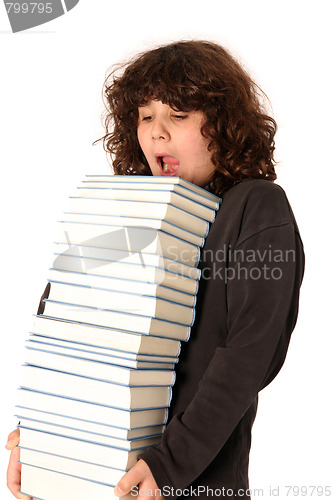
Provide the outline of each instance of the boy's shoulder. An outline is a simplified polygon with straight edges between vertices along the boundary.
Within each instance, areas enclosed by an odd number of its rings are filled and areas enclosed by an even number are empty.
[[[240,182],[227,191],[223,197],[224,200],[234,205],[243,206],[248,209],[256,210],[270,209],[274,210],[278,207],[282,208],[283,206],[289,213],[290,206],[285,192],[281,186],[270,181],[258,179],[251,180]]]
[[[286,194],[281,186],[273,182],[262,179],[253,179],[244,181],[238,183],[234,186],[227,192],[231,195],[238,196],[258,197],[257,196],[263,197],[270,196],[286,198]]]
[[[226,210],[241,228],[241,232],[247,235],[265,229],[275,227],[286,224],[291,224],[297,227],[290,204],[284,191],[279,185],[272,182],[260,179],[255,179],[239,183],[226,192],[222,198],[221,211]]]

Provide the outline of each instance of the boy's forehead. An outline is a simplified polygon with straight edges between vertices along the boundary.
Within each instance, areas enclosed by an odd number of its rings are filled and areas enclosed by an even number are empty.
[[[159,96],[154,96],[152,97],[147,97],[143,102],[138,104],[138,109],[147,107],[161,104],[173,110],[174,111],[189,111],[193,110],[194,112],[194,109],[179,102],[178,104],[174,103],[162,98],[157,97]]]
[[[177,86],[172,84],[168,85],[167,82],[163,82],[157,81],[152,89],[152,85],[147,82],[140,87],[134,90],[134,95],[132,96],[133,102],[137,101],[137,106],[140,107],[147,106],[150,102],[159,101],[169,106],[174,109],[179,109],[185,106],[185,102],[188,101],[188,95],[187,97],[181,92]]]
[[[158,98],[153,98],[145,100],[141,105],[140,103],[138,107],[142,107],[158,105],[158,106],[161,105],[169,107],[172,107],[169,103],[162,100]]]

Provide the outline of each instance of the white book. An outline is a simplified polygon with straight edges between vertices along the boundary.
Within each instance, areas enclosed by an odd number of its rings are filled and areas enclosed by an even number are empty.
[[[49,296],[50,300],[66,302],[94,308],[140,315],[159,319],[170,320],[185,325],[192,326],[194,319],[194,307],[183,305],[172,301],[157,297],[136,294],[134,288],[133,293],[122,291],[100,288],[95,288],[91,286],[78,285],[69,283],[63,283],[54,281],[50,281],[51,285]]]
[[[132,176],[116,175],[112,174],[108,175],[103,174],[99,175],[93,174],[88,174],[84,177],[90,182],[96,182],[131,183],[135,185],[135,186],[147,183],[152,185],[158,183],[159,186],[168,185],[168,190],[170,185],[176,186],[176,185],[184,187],[194,193],[196,193],[205,198],[214,202],[221,203],[222,199],[210,192],[180,177],[174,176],[147,176],[139,175]]]
[[[117,484],[118,482],[127,471],[105,466],[98,465],[90,461],[76,460],[64,456],[47,453],[32,449],[24,448],[20,446],[20,462],[45,469],[50,469],[54,471],[69,475],[79,476],[91,481],[106,482],[106,481],[113,485]],[[93,498],[101,498],[94,495]],[[59,499],[64,497],[58,496]]]
[[[78,187],[79,197],[86,198],[94,198],[118,200],[141,201],[145,202],[166,203],[188,212],[209,222],[213,222],[215,218],[215,209],[212,209],[185,196],[169,190],[168,191],[157,189],[139,189],[141,188],[130,190],[126,189],[104,188],[100,188]]]
[[[140,409],[136,410],[130,409],[121,409],[106,405],[106,401],[102,404],[80,401],[79,399],[63,397],[21,388],[18,392],[18,403],[16,412],[20,412],[26,409],[40,411],[56,415],[60,413],[69,418],[79,419],[94,424],[101,424],[116,427],[123,430],[141,429],[150,426],[161,425],[165,424],[167,417],[167,408],[147,409]]]
[[[109,214],[100,214],[81,213],[65,212],[62,216],[62,221],[67,222],[92,223],[95,224],[104,224],[113,225],[121,227],[141,227],[159,230],[182,239],[198,246],[202,247],[205,241],[203,237],[198,235],[193,232],[188,231],[174,224],[168,222],[162,219],[152,218],[127,217]]]
[[[123,364],[125,367],[127,362],[142,363],[142,368],[149,368],[174,369],[174,364],[178,362],[178,358],[165,356],[141,355],[137,353],[123,352],[118,350],[101,347],[89,346],[81,343],[55,339],[44,337],[34,334],[30,334],[30,338],[26,341],[28,346],[32,348],[38,348],[46,350],[56,350],[61,353],[82,357],[98,361],[104,361],[116,364]]]
[[[97,422],[92,422],[78,417],[76,418],[56,413],[42,411],[38,409],[16,406],[16,416],[22,425],[26,427],[32,427],[38,429],[40,423],[46,423],[57,427],[61,426],[69,430],[74,430],[89,433],[96,434],[102,437],[112,437],[121,440],[137,440],[149,437],[158,437],[163,433],[165,425],[157,425],[131,429],[126,429]],[[80,413],[80,417],[85,416]]]
[[[162,435],[144,437],[132,440],[121,439],[113,436],[103,435],[82,430],[58,425],[47,422],[30,420],[28,419],[22,418],[18,426],[21,429],[29,429],[47,433],[47,437],[50,434],[56,435],[62,437],[68,437],[74,439],[78,439],[81,441],[86,441],[90,443],[103,445],[113,447],[127,451],[135,451],[150,446],[157,445],[160,441]]]
[[[73,357],[78,359],[113,365],[125,368],[137,370],[165,370],[172,371],[175,367],[173,363],[166,363],[150,361],[140,361],[133,359],[127,359],[126,357],[110,356],[106,354],[89,353],[89,351],[75,347],[62,346],[56,345],[51,342],[47,343],[29,339],[30,340],[26,340],[26,348],[30,351],[45,352],[49,352],[69,357]],[[28,356],[27,359],[35,359]],[[35,352],[35,357],[38,355]]]
[[[52,268],[49,272],[49,280],[54,281],[91,287],[111,290],[115,290],[121,292],[130,292],[144,296],[156,297],[168,300],[191,307],[195,307],[196,295],[185,293],[157,283],[149,283],[121,277],[100,276],[93,273],[89,273],[66,271]]]
[[[110,382],[57,371],[28,365],[24,365],[22,368],[23,375],[22,380],[22,387],[28,389],[80,400],[83,401],[126,409],[145,409],[163,407],[169,406],[171,397],[171,387],[165,386],[139,386],[131,387]]]
[[[166,221],[202,237],[206,237],[209,230],[209,222],[195,215],[191,212],[185,211],[168,203],[157,202],[121,200],[96,198],[92,197],[91,198],[75,197],[74,196],[69,198],[66,211],[76,213],[107,214],[128,217],[133,217],[150,218],[154,213],[154,217]]]
[[[200,248],[194,245],[162,231],[149,228],[144,228],[122,227],[109,225],[69,222],[63,222],[59,221],[58,226],[57,243],[67,244],[68,248],[74,245],[81,245],[111,249],[117,249],[129,252],[145,252],[159,255],[196,267],[198,263],[200,254]]]
[[[135,464],[139,455],[143,449],[129,451],[111,446],[85,441],[78,439],[65,436],[56,435],[42,431],[34,430],[26,428],[20,428],[20,446],[26,448],[37,449],[44,452],[57,454],[67,456],[77,460],[90,461],[92,457],[95,464],[118,468],[123,470],[129,468]]]
[[[171,259],[162,256],[157,254],[146,253],[142,251],[138,252],[134,252],[130,249],[123,250],[111,248],[93,247],[81,244],[75,245],[69,245],[67,243],[56,243],[56,254],[69,255],[80,257],[99,259],[115,263],[121,263],[133,265],[139,265],[145,268],[153,266],[169,272],[187,277],[193,280],[198,280],[201,275],[201,271],[196,267]]]
[[[28,340],[26,342],[26,346],[29,351],[48,352],[69,357],[73,357],[77,359],[85,360],[117,366],[129,369],[142,370],[166,370],[170,371],[174,370],[174,364],[170,363],[166,363],[149,361],[140,361],[133,359],[128,359],[125,357],[112,356],[104,354],[90,353],[84,350],[76,348],[70,348],[66,346],[60,346],[50,343],[45,343]],[[37,359],[37,353],[35,353],[34,357],[28,356],[26,360],[33,359]],[[39,360],[44,359],[39,356]]]
[[[190,327],[182,324],[152,317],[115,311],[70,303],[59,302],[48,299],[44,299],[45,305],[44,316],[51,319],[55,318],[77,322],[91,326],[100,326],[104,328],[112,328],[129,332],[155,336],[177,340],[188,341],[190,333]]]
[[[119,356],[102,352],[101,354],[97,352],[91,351],[85,346],[74,343],[69,343],[75,347],[67,345],[69,342],[44,338],[47,342],[43,342],[43,337],[33,336],[26,341],[26,349],[57,353],[66,356],[72,356],[76,358],[114,365],[134,369],[157,370],[167,370],[172,371],[175,367],[175,363],[165,363],[159,358],[157,362],[150,359],[147,361],[140,361],[131,353]],[[56,344],[61,342],[64,344]],[[131,358],[126,356],[134,356]],[[113,353],[117,351],[110,351]]]
[[[123,330],[118,330],[114,328],[106,328],[95,325],[87,325],[82,323],[52,319],[46,317],[42,315],[35,317],[32,333],[49,338],[80,343],[90,346],[114,349],[120,352],[141,354],[178,357],[180,350],[180,341],[155,337],[150,335],[127,332]],[[173,326],[169,324],[169,329]]]
[[[95,481],[90,481],[85,478],[73,475],[56,472],[45,468],[41,468],[22,463],[21,482],[21,493],[31,496],[40,500],[89,500],[94,499],[120,500],[114,493],[114,485],[110,485]],[[133,497],[129,494],[122,497],[122,500],[133,500]]]
[[[163,269],[152,265],[147,265],[139,263],[129,263],[121,261],[115,261],[75,255],[76,251],[79,247],[74,247],[68,251],[73,251],[72,255],[68,253],[56,254],[53,264],[53,269],[61,270],[65,271],[86,273],[90,272],[96,275],[107,277],[130,279],[147,283],[153,283],[161,285],[193,295],[196,295],[198,288],[198,283],[195,279],[189,278],[181,274]]]
[[[186,181],[184,182],[166,182],[168,181],[161,182],[160,180],[163,176],[154,176],[153,180],[149,181],[147,176],[140,182],[134,181],[127,176],[122,176],[120,180],[117,175],[110,176],[102,180],[95,176],[92,178],[88,176],[82,182],[83,187],[88,187],[92,188],[99,187],[108,187],[122,189],[156,189],[175,192],[185,196],[212,209],[217,210],[222,200],[218,197],[201,188],[197,190],[192,189],[193,184]]]
[[[38,349],[28,347],[25,358],[26,362],[31,365],[83,376],[130,386],[173,386],[175,379],[175,372],[171,370],[153,369],[143,369],[131,368],[114,364],[107,362],[96,361],[61,353],[56,351]]]
[[[200,269],[156,254],[148,254],[144,252],[132,252],[128,250],[120,250],[108,248],[92,247],[85,245],[72,245],[56,243],[55,260],[53,264],[53,268],[61,268],[59,264],[67,257],[82,259],[79,261],[80,267],[72,270],[98,272],[98,268],[105,268],[100,270],[99,274],[113,276],[115,267],[120,266],[120,272],[126,273],[123,276],[158,283],[165,279],[166,273],[171,273],[170,284],[173,288],[177,288],[177,278],[182,282],[190,281],[191,288],[188,293],[192,293],[192,288],[196,290],[201,273]],[[61,265],[69,266],[65,259],[65,264]]]

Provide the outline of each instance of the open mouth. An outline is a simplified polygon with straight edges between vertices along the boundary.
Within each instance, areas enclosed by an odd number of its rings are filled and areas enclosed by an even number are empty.
[[[160,169],[161,175],[170,176],[176,176],[179,169],[179,161],[175,158],[171,156],[163,155],[165,156],[157,156],[157,161]]]

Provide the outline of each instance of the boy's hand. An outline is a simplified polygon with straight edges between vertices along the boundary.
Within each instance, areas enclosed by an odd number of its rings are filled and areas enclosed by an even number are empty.
[[[143,460],[139,460],[122,478],[115,487],[115,494],[120,497],[131,492],[131,488],[137,486],[141,492],[140,497],[146,497],[155,498],[159,500],[164,500],[162,495],[160,495],[158,487],[148,466]],[[21,466],[18,462],[20,458],[20,450],[17,446],[20,440],[20,434],[19,429],[17,429],[9,434],[6,449],[11,450],[10,458],[7,473],[7,486],[16,498],[27,500],[34,500],[33,498],[17,493],[20,489],[21,485]]]
[[[140,491],[140,498],[155,498],[160,500],[164,500],[164,497],[162,496],[148,465],[144,461],[140,459],[121,479],[115,487],[115,495],[121,497],[126,494],[131,492],[131,488],[135,487],[135,496],[138,496],[138,492]]]
[[[5,446],[6,449],[8,450],[12,450],[17,446],[18,446],[20,439],[20,433],[19,429],[15,429],[15,430],[11,432],[8,436],[6,445]]]
[[[11,454],[7,471],[7,485],[9,489],[14,496],[19,499],[29,500],[33,500],[31,497],[18,493],[21,487],[21,466],[18,462],[20,458],[20,449],[16,447],[19,445],[20,437],[20,433],[19,429],[17,429],[9,434],[7,443],[5,444],[6,449],[11,450]]]

